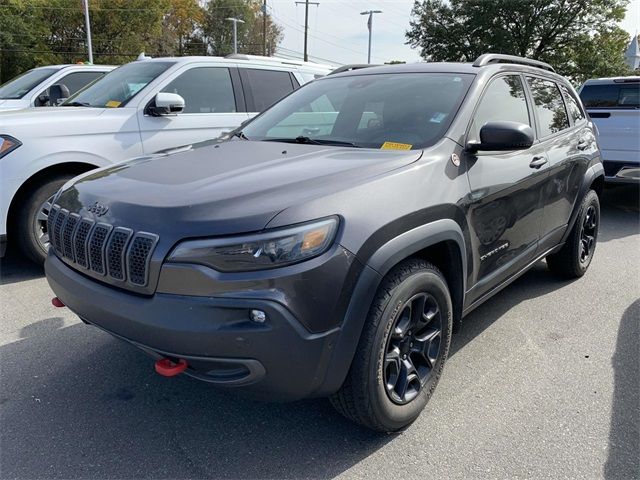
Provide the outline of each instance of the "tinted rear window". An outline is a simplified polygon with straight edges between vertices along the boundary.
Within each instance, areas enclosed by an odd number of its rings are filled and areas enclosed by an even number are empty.
[[[638,108],[640,105],[640,83],[627,83],[625,84],[593,84],[584,86],[580,94],[582,101],[586,108]]]

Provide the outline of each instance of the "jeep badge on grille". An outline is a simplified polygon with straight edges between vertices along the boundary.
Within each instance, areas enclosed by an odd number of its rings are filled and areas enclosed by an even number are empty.
[[[95,214],[95,215],[99,217],[102,216],[108,212],[109,208],[110,207],[101,204],[97,202],[96,202],[89,207],[86,207],[88,211]]]

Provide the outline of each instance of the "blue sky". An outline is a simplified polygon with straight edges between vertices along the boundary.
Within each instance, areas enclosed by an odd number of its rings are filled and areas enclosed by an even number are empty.
[[[309,54],[314,57],[344,64],[349,63],[364,63],[367,59],[367,49],[368,33],[366,25],[367,17],[359,15],[362,10],[382,10],[384,13],[374,15],[372,51],[372,62],[377,63],[393,60],[399,60],[411,62],[420,60],[418,52],[404,44],[406,40],[404,34],[408,27],[410,14],[414,0],[312,0],[320,2],[320,6],[310,6],[309,25]],[[295,5],[295,0],[267,0],[269,10],[278,24],[284,28],[283,52],[292,55],[303,52],[304,5]],[[626,17],[620,26],[632,34],[636,31],[640,32],[640,0],[631,0]]]

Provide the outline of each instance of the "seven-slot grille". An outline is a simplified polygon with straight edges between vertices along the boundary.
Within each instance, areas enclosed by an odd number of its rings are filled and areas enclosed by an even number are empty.
[[[59,256],[89,271],[137,286],[147,286],[150,259],[158,239],[157,235],[144,232],[137,232],[125,227],[115,227],[109,224],[82,217],[54,204],[49,213],[47,225],[51,244]]]

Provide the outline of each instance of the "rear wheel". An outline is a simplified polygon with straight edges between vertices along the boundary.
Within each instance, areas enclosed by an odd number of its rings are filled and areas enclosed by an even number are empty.
[[[22,199],[22,204],[16,218],[16,224],[19,246],[25,255],[38,264],[43,264],[49,248],[49,233],[47,229],[47,220],[53,197],[63,184],[75,176],[73,175],[58,175],[39,184]]]
[[[452,304],[445,279],[436,267],[420,259],[404,261],[396,267],[385,277],[371,307],[348,377],[339,391],[331,397],[332,403],[337,410],[348,418],[369,428],[386,432],[400,430],[416,419],[427,403],[438,382],[448,353],[452,328]]]
[[[599,199],[595,191],[589,190],[583,199],[576,221],[566,242],[560,251],[546,257],[548,268],[553,272],[568,278],[577,278],[583,276],[592,261],[596,246],[600,220],[600,208]]]

